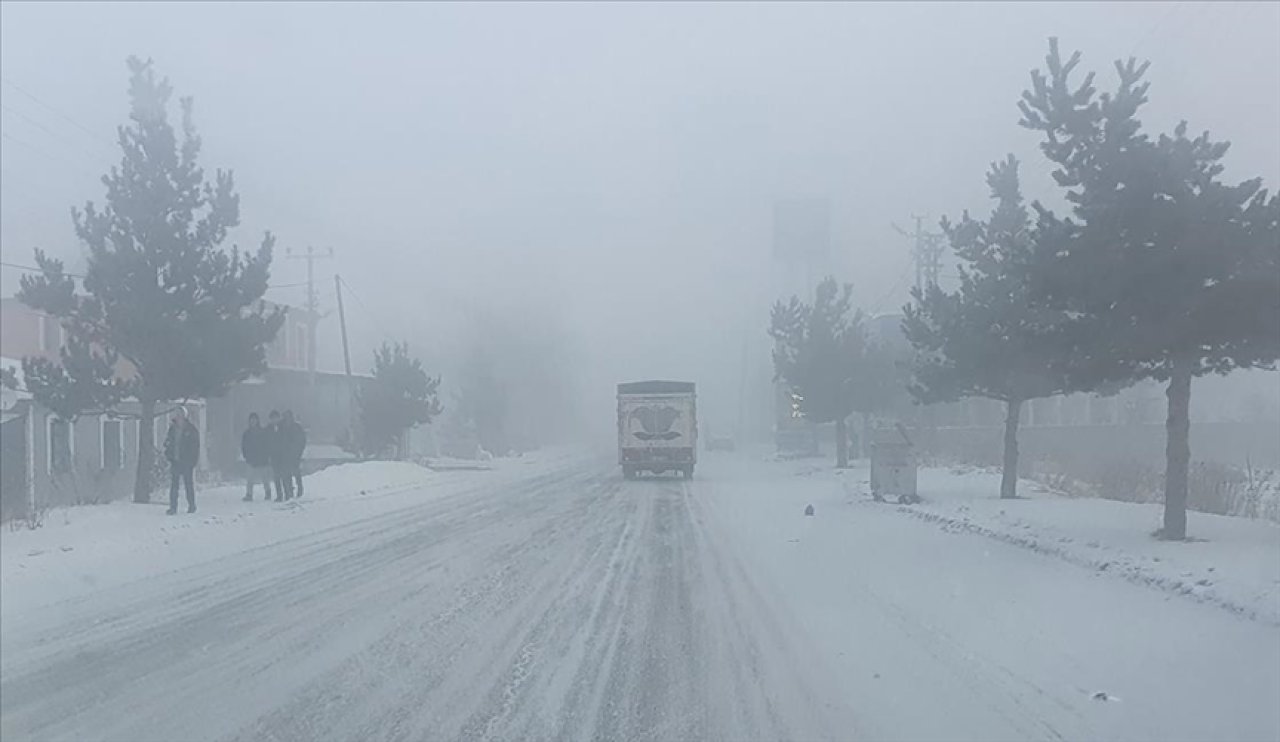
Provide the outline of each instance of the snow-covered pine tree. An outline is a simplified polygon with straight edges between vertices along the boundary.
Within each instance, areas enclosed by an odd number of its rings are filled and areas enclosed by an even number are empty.
[[[839,285],[834,277],[829,276],[816,286],[813,304],[804,303],[795,295],[787,302],[777,301],[773,307],[769,332],[775,343],[773,354],[775,380],[781,380],[800,398],[801,411],[807,419],[817,423],[835,422],[837,467],[848,467],[847,435],[846,424],[858,397],[857,383],[868,380],[862,378],[867,346],[861,312],[853,309],[850,284]]]
[[[1064,329],[1065,314],[1034,302],[1028,283],[1035,272],[1044,269],[1043,252],[1035,249],[1042,236],[1034,229],[1020,190],[1017,160],[1011,155],[1003,161],[994,163],[985,178],[996,206],[986,221],[976,221],[966,211],[958,224],[943,220],[943,227],[959,260],[960,286],[952,293],[933,285],[913,291],[913,302],[904,309],[904,332],[917,351],[909,390],[922,403],[947,402],[969,397],[993,399],[1006,404],[1001,498],[1016,498],[1019,415],[1024,402],[1071,390],[1064,366],[1071,358],[1072,348]]]
[[[91,202],[72,213],[76,234],[87,249],[87,270],[80,292],[59,261],[35,250],[41,274],[23,277],[19,299],[59,320],[69,335],[59,363],[29,357],[22,362],[26,381],[35,398],[68,419],[94,409],[110,409],[127,396],[136,396],[141,406],[138,462],[133,499],[139,503],[149,501],[154,458],[153,427],[157,402],[219,396],[233,384],[265,369],[265,348],[284,321],[282,310],[265,311],[260,301],[267,287],[274,239],[268,233],[254,254],[221,248],[228,231],[239,224],[239,204],[231,172],[218,170],[211,183],[197,162],[201,144],[192,121],[192,98],[182,98],[181,141],[167,118],[172,89],[167,79],[156,79],[151,60],[128,59],[130,74],[130,124],[117,128],[123,161],[101,179],[107,190],[105,206],[100,210]]]
[[[1042,151],[1057,168],[1053,174],[1073,207],[1074,219],[1060,219],[1040,208],[1039,230],[1049,236],[1045,260],[1053,262],[1035,290],[1057,307],[1072,312],[1081,357],[1092,362],[1074,365],[1072,383],[1083,387],[1149,378],[1167,382],[1165,507],[1162,538],[1186,538],[1191,384],[1193,377],[1251,367],[1273,367],[1280,356],[1280,198],[1263,189],[1260,177],[1231,184],[1222,181],[1227,142],[1212,141],[1207,132],[1189,140],[1185,121],[1153,140],[1144,132],[1136,114],[1147,100],[1146,63],[1116,61],[1118,84],[1114,92],[1096,94],[1091,73],[1076,87],[1071,77],[1081,58],[1078,51],[1063,62],[1056,39],[1050,39],[1045,71],[1033,70],[1031,89],[1023,93],[1021,126],[1043,133]]]
[[[426,373],[420,360],[409,355],[408,343],[385,343],[375,351],[373,378],[358,394],[358,403],[360,412],[361,452],[367,456],[379,455],[394,447],[398,448],[405,432],[415,425],[428,423],[442,411],[437,398],[440,377],[431,377]]]

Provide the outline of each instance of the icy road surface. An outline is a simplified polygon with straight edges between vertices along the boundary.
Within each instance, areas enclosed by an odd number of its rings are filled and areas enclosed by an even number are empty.
[[[971,534],[951,534],[888,507],[852,502],[830,478],[800,476],[794,465],[709,456],[694,481],[625,481],[603,460],[570,462],[485,485],[486,472],[475,473],[478,489],[424,502],[26,611],[7,613],[0,664],[0,738],[19,740],[595,740],[1272,740],[1280,738],[1280,628]]]

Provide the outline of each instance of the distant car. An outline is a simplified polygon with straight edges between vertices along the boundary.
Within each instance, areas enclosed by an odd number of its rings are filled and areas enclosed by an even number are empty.
[[[736,448],[733,438],[729,437],[720,437],[708,436],[707,449],[710,451],[732,451]]]

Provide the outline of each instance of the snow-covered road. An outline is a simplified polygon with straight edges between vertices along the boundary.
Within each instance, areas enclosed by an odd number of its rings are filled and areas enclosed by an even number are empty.
[[[477,487],[25,611],[6,611],[0,666],[0,736],[5,740],[438,740],[457,739],[780,740],[1280,739],[1280,628],[973,534],[952,534],[889,507],[853,502],[828,477],[807,477],[795,466],[724,455],[708,457],[693,480],[624,481],[607,460],[569,460],[484,485],[485,472],[475,472]]]

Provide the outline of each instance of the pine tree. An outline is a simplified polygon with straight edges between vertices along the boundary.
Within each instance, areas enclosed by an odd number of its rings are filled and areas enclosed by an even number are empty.
[[[959,223],[942,222],[959,261],[960,287],[949,293],[934,285],[913,291],[914,302],[905,308],[904,332],[918,352],[909,391],[922,403],[948,402],[971,396],[997,400],[1006,404],[1001,498],[1016,498],[1018,456],[1017,427],[1023,402],[1072,390],[1065,367],[1074,358],[1065,314],[1034,300],[1029,285],[1050,251],[1040,246],[1044,238],[1034,229],[1020,190],[1017,161],[1012,155],[992,165],[986,179],[996,206],[987,221],[975,221],[966,211]]]
[[[1229,185],[1221,180],[1228,143],[1211,140],[1207,132],[1190,140],[1185,121],[1154,139],[1145,134],[1136,113],[1147,100],[1146,63],[1116,61],[1118,84],[1113,93],[1096,94],[1092,72],[1076,87],[1071,77],[1081,58],[1077,51],[1064,64],[1055,38],[1050,40],[1045,71],[1033,70],[1031,89],[1023,93],[1021,126],[1043,133],[1042,151],[1057,168],[1053,175],[1072,205],[1075,219],[1059,219],[1040,208],[1039,228],[1058,245],[1049,257],[1054,263],[1035,290],[1077,318],[1078,336],[1093,363],[1074,369],[1075,381],[1083,385],[1150,378],[1167,382],[1165,509],[1161,538],[1182,539],[1186,536],[1191,384],[1193,377],[1251,367],[1273,368],[1280,355],[1280,199],[1263,189],[1260,177]]]
[[[420,360],[410,356],[408,343],[384,344],[375,351],[373,378],[358,394],[362,438],[360,447],[365,455],[379,455],[394,447],[398,449],[405,432],[415,425],[428,423],[442,411],[437,398],[440,377],[429,377]]]
[[[197,162],[201,144],[192,121],[192,98],[182,98],[181,140],[167,118],[172,89],[167,79],[157,79],[150,60],[129,59],[131,123],[117,129],[123,160],[103,178],[107,201],[100,210],[91,202],[72,212],[76,234],[87,248],[87,270],[80,293],[60,262],[35,251],[42,274],[23,278],[19,299],[59,320],[69,335],[59,363],[24,358],[24,373],[34,397],[67,419],[94,409],[111,409],[127,396],[135,396],[141,405],[138,465],[134,496],[136,502],[149,501],[154,455],[152,431],[158,402],[220,396],[233,384],[265,370],[265,347],[284,321],[281,310],[265,311],[260,300],[267,287],[273,240],[268,233],[254,255],[221,248],[229,230],[239,224],[239,202],[231,172],[218,170],[210,182]]]
[[[868,381],[863,375],[867,344],[860,311],[853,310],[851,300],[852,287],[848,284],[839,285],[833,277],[827,277],[816,287],[814,300],[811,305],[794,296],[787,302],[777,301],[773,307],[769,332],[775,343],[773,357],[776,380],[782,380],[800,400],[801,413],[815,423],[835,422],[837,467],[848,467],[847,420],[859,398],[859,383]]]

